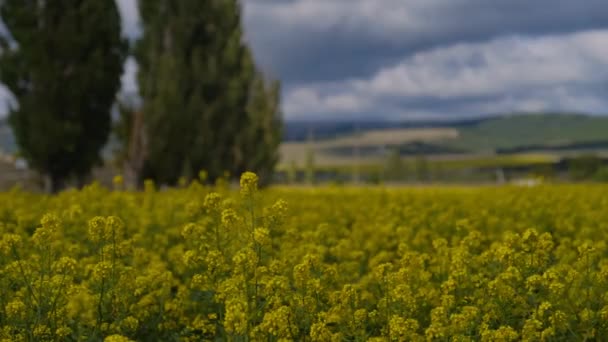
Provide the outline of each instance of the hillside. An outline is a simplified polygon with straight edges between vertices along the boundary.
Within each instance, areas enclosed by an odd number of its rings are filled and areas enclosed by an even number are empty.
[[[374,128],[368,129],[360,128],[357,133],[352,123],[350,130],[346,130],[346,125],[342,125],[342,130],[332,138],[316,139],[313,143],[289,141],[282,146],[283,165],[294,162],[301,165],[305,159],[306,151],[313,148],[318,165],[333,164],[350,164],[356,155],[365,162],[378,162],[385,159],[389,151],[398,149],[402,156],[414,156],[422,154],[439,158],[465,158],[482,155],[533,153],[548,153],[555,156],[571,153],[595,151],[608,151],[608,117],[603,117],[574,114],[554,113],[556,114],[516,114],[482,119],[442,122],[393,123],[388,127],[379,128],[381,123],[376,123]]]
[[[608,117],[597,117],[573,114],[555,114],[551,115],[535,114],[511,115],[483,121],[476,125],[459,129],[460,134],[457,140],[449,142],[451,146],[471,151],[519,152],[523,151],[549,149],[549,150],[590,148],[595,147],[599,148],[608,147]]]

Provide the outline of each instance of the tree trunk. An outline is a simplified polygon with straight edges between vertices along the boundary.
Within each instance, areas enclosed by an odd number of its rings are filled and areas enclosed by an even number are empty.
[[[85,185],[91,181],[91,175],[89,174],[87,175],[78,175],[76,179],[76,185],[78,189],[82,189]]]
[[[127,157],[123,164],[125,187],[131,190],[141,188],[143,184],[142,175],[146,158],[147,150],[147,141],[144,123],[144,116],[143,112],[138,110],[133,112],[133,120],[128,143]]]
[[[49,174],[44,176],[44,184],[45,192],[52,194],[56,194],[58,193],[65,188],[65,180],[63,177],[56,175],[51,175]]]

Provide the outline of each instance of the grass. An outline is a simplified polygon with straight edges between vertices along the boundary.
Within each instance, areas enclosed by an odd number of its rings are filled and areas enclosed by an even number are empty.
[[[445,159],[426,159],[429,169],[440,169],[444,171],[454,171],[466,169],[493,168],[499,168],[541,165],[551,164],[559,160],[559,156],[548,154],[514,154],[512,155],[490,155],[484,156],[480,155],[474,156],[472,155],[459,158]],[[358,165],[353,159],[348,163],[343,162],[334,164],[319,164],[314,168],[319,172],[334,172],[340,174],[351,173],[356,169],[363,173],[370,173],[381,172],[385,167],[385,161],[381,160],[371,161],[366,159],[361,161]],[[403,161],[409,168],[415,166],[416,158],[404,158]],[[278,171],[287,171],[291,166],[282,163],[278,168]],[[303,171],[304,167],[298,166],[297,171]]]

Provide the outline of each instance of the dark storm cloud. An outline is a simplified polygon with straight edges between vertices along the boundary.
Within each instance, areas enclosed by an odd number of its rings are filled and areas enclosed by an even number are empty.
[[[245,32],[258,61],[266,71],[283,82],[283,109],[288,119],[329,118],[385,118],[394,119],[419,117],[474,116],[503,112],[543,110],[564,110],[594,113],[608,113],[608,31],[608,1],[604,0],[254,0],[241,0],[244,8]],[[116,0],[120,8],[125,36],[134,39],[141,35],[136,0]],[[122,89],[130,93],[138,91],[135,80],[136,64],[132,59],[127,62]]]
[[[500,36],[516,34],[530,36],[563,33],[608,27],[608,2],[604,0],[575,1],[571,0],[449,0],[308,0],[286,1],[244,0],[248,38],[252,41],[257,58],[288,82],[323,81],[348,77],[370,75],[381,65],[391,63],[422,50],[462,42],[484,41]]]

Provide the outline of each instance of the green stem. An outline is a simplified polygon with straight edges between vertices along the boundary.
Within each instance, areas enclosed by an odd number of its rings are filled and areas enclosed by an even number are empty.
[[[102,274],[100,291],[98,303],[97,308],[98,313],[97,322],[95,330],[101,332],[101,326],[103,319],[103,300],[105,293],[105,276]],[[100,263],[103,263],[104,259],[103,248],[103,244],[100,244]]]

